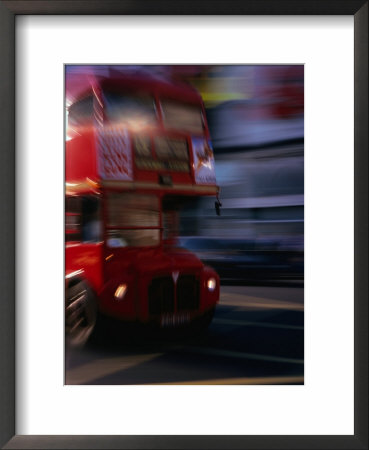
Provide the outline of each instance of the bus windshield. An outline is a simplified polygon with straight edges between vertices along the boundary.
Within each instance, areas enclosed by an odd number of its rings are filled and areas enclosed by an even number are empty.
[[[157,196],[153,195],[149,195],[126,193],[109,193],[107,197],[108,220],[107,229],[107,244],[111,247],[130,247],[153,246],[158,245],[160,241],[160,217],[159,200]]]
[[[183,212],[185,214],[193,208],[194,201],[197,200],[190,196],[167,195],[162,198],[162,212],[163,234],[163,243],[167,246],[178,246],[178,237],[182,230],[184,224],[182,222],[186,217],[183,216]]]
[[[133,94],[127,93],[105,92],[104,96],[105,104],[105,113],[107,118],[111,123],[116,124],[132,126],[151,126],[156,124],[157,120],[154,99],[150,96],[146,94]]]

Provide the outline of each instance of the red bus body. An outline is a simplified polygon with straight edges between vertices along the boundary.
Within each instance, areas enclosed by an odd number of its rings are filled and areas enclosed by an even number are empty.
[[[205,266],[196,256],[184,249],[176,247],[175,238],[178,213],[182,201],[190,202],[196,196],[217,196],[218,190],[215,181],[213,156],[203,103],[199,94],[190,87],[173,85],[167,82],[144,78],[129,78],[123,75],[118,77],[95,79],[87,84],[82,92],[67,109],[69,114],[67,131],[65,168],[66,184],[66,247],[65,251],[66,297],[72,288],[82,282],[95,297],[98,312],[119,319],[146,323],[153,322],[165,326],[183,325],[203,316],[214,308],[219,299],[219,276],[210,268]],[[96,228],[92,239],[86,235],[92,224]],[[178,115],[180,124],[175,123]]]

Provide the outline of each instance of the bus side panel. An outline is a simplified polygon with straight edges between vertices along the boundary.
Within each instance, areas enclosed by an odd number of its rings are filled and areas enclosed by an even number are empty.
[[[76,278],[85,279],[98,296],[102,288],[103,281],[102,276],[102,258],[103,260],[102,244],[79,244],[67,244],[65,254],[65,259],[66,275],[76,273]]]
[[[95,140],[93,132],[87,132],[82,135],[72,139],[66,143],[66,159],[65,174],[67,182],[78,181],[86,181],[86,178],[93,180],[97,179],[97,160]]]

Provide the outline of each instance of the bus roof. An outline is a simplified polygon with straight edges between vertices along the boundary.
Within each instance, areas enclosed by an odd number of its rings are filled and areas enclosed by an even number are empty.
[[[66,76],[66,90],[67,106],[84,97],[91,92],[93,87],[99,86],[104,90],[126,90],[151,93],[160,97],[169,97],[179,99],[185,102],[192,103],[202,103],[202,99],[200,95],[194,88],[187,84],[179,82],[174,82],[161,78],[140,73],[134,75],[130,74],[118,73],[108,77],[103,75],[73,73]]]

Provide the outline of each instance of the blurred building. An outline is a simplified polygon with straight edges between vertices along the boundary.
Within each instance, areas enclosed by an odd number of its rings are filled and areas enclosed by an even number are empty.
[[[221,188],[221,196],[222,208],[220,217],[215,215],[213,202],[204,198],[194,211],[184,211],[182,232],[187,235],[199,235],[222,238],[250,239],[256,242],[277,242],[281,248],[303,249],[304,217],[304,89],[303,66],[224,66],[207,72],[208,76],[206,84],[203,77],[196,84],[204,89],[203,97],[207,102],[207,115],[215,154],[217,181]]]
[[[214,209],[214,201],[202,198],[195,211],[185,211],[183,219],[183,233],[189,235],[199,235],[212,237],[245,239],[263,242],[270,241],[278,242],[282,247],[303,250],[304,218],[304,169],[303,142],[292,142],[278,145],[275,144],[258,149],[237,150],[231,149],[221,152],[216,152],[216,163],[217,181],[221,188],[221,197],[222,207],[220,216],[216,216]]]

